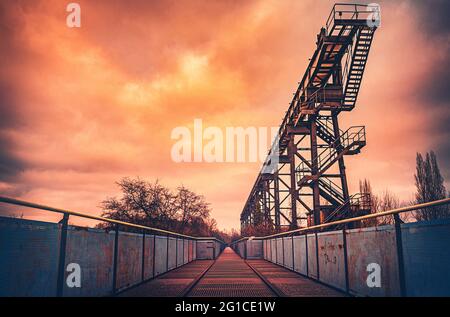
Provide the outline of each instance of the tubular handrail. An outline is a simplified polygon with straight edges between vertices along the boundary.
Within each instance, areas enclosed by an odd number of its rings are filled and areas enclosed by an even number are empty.
[[[166,235],[170,235],[195,240],[215,240],[223,244],[226,244],[219,239],[215,237],[196,237],[182,234],[166,230],[145,226],[108,218],[100,216],[91,215],[84,213],[51,207],[39,204],[29,202],[8,197],[0,196],[0,202],[20,206],[43,210],[74,216],[95,220],[106,222],[114,224],[119,225],[151,231],[161,233]]]
[[[259,237],[252,237],[252,239],[258,240],[262,240],[266,239],[279,237],[292,234],[311,231],[311,230],[324,228],[336,225],[350,223],[356,221],[371,219],[384,216],[393,215],[401,213],[420,209],[425,208],[438,206],[443,205],[450,204],[450,198],[446,198],[440,200],[404,207],[394,209],[386,211],[378,212],[372,214],[350,218],[336,221],[308,227],[265,236]],[[249,237],[244,237],[240,239],[232,242],[230,245],[237,243],[244,240],[249,239]]]
[[[371,5],[367,4],[345,3],[335,3],[332,10],[330,13],[326,22],[326,28],[328,32],[332,24],[336,18],[336,13],[339,13],[340,15],[345,14],[351,14],[350,19],[359,19],[359,14],[369,14],[374,12],[370,10],[371,6]]]

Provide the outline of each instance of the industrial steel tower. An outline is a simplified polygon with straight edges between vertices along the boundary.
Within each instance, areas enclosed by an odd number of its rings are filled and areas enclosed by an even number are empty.
[[[366,144],[365,126],[352,126],[345,130],[341,130],[338,119],[340,112],[351,111],[355,106],[373,37],[380,20],[379,7],[351,4],[335,4],[325,26],[317,36],[317,48],[295,93],[264,166],[257,178],[241,214],[241,231],[250,225],[263,225],[279,232],[285,226],[294,229],[300,225],[309,226],[362,214],[370,211],[370,197],[359,193],[351,195],[348,188],[344,156],[357,154]]]

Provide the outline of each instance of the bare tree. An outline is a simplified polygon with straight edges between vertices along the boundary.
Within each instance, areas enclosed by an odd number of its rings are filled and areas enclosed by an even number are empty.
[[[194,219],[200,218],[205,220],[209,218],[210,214],[210,209],[209,205],[205,200],[203,196],[196,194],[182,185],[177,188],[177,193],[175,201],[175,204],[178,210],[180,220],[178,229],[183,232],[185,227],[188,223],[192,223]]]
[[[379,209],[379,200],[377,196],[373,193],[371,185],[369,180],[365,179],[362,182],[360,179],[359,184],[360,192],[363,196],[364,197],[368,197],[368,204],[370,209],[370,213],[376,213]],[[376,218],[374,219],[368,219],[363,221],[363,225],[366,226],[373,226],[377,225],[377,220]]]
[[[101,207],[103,210],[103,216],[114,219],[164,229],[195,235],[220,235],[216,221],[210,217],[210,208],[204,197],[193,192],[183,186],[178,187],[176,194],[172,193],[169,189],[161,185],[157,180],[152,183],[139,179],[124,178],[117,183],[121,190],[122,194],[121,198],[114,197],[108,198],[101,203]],[[109,228],[109,224],[102,224],[98,227]]]
[[[398,197],[388,190],[385,190],[382,194],[379,199],[379,211],[386,211],[395,209],[400,207],[400,201]],[[391,215],[388,216],[378,217],[378,224],[382,225],[389,224],[393,224],[394,222],[394,217]]]

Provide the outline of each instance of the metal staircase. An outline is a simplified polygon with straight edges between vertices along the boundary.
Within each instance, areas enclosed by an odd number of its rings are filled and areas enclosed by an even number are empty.
[[[371,203],[370,194],[366,193],[356,193],[332,212],[324,219],[324,223],[338,220],[347,218],[350,215],[347,213],[351,213],[353,217],[368,213],[371,209]]]
[[[327,143],[330,144],[334,142],[335,140],[334,131],[325,123],[320,120],[317,120],[316,123],[317,132],[317,136],[319,137]]]
[[[344,79],[346,77],[344,93],[344,99],[342,107],[342,110],[349,111],[355,107],[356,102],[367,61],[371,45],[373,40],[375,29],[368,27],[360,29],[357,34],[353,52],[350,66],[344,70]]]
[[[334,205],[341,205],[345,203],[345,201],[344,197],[342,193],[342,188],[338,185],[327,178],[319,178],[318,181],[320,194],[323,197],[327,200]]]
[[[316,158],[316,162],[308,162],[302,161],[296,169],[299,177],[298,183],[299,187],[304,186],[317,179],[340,158],[344,155],[351,155],[359,153],[361,149],[366,145],[365,130],[365,126],[353,126],[343,133],[340,138],[335,140],[330,146],[324,149]],[[309,166],[313,166],[317,163],[318,170],[316,175],[307,175],[312,172]]]

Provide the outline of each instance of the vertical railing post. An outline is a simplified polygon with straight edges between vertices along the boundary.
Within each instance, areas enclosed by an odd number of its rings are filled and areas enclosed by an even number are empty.
[[[68,224],[69,214],[64,214],[63,219],[60,221],[61,227],[60,243],[59,254],[58,273],[57,282],[57,296],[62,298],[63,294],[63,289],[65,274],[65,264],[66,252],[67,236]]]
[[[282,266],[285,266],[285,248],[284,243],[284,239],[283,237],[281,238],[282,242],[282,257],[283,261],[282,262]]]
[[[404,265],[403,245],[402,242],[401,224],[402,222],[398,214],[394,214],[395,227],[396,245],[397,252],[398,266],[400,293],[401,296],[406,296],[405,274]]]
[[[118,247],[119,239],[119,226],[117,223],[115,226],[115,236],[113,262],[113,284],[112,288],[113,294],[115,294],[117,289],[117,271],[118,259],[118,255],[119,245]]]
[[[347,240],[346,235],[346,229],[344,228],[342,232],[343,236],[343,244],[344,256],[344,260],[345,286],[346,293],[349,293],[349,280],[348,261]]]
[[[146,238],[145,229],[143,229],[143,233],[142,250],[142,261],[141,276],[141,280],[144,281],[145,277],[144,270],[145,272],[145,240]]]

